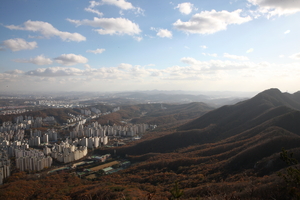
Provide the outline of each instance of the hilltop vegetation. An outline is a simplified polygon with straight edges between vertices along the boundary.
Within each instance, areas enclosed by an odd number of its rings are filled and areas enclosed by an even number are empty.
[[[20,114],[4,115],[0,116],[0,123],[2,123],[6,121],[13,121],[14,118],[21,115],[25,116],[31,116],[35,118],[38,117],[42,117],[44,118],[48,116],[53,116],[56,120],[58,123],[63,124],[61,123],[66,123],[68,118],[70,118],[68,115],[68,113],[70,113],[74,115],[78,115],[82,113],[70,108],[46,108],[48,109],[44,109],[35,111],[31,111],[24,113]]]

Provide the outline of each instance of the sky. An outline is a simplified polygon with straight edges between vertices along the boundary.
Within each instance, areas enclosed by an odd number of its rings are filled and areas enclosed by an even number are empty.
[[[100,0],[96,1],[74,0],[1,0],[0,17],[0,92],[19,91],[94,91],[101,92],[114,91],[161,90],[216,91],[260,91],[270,88],[278,88],[284,92],[297,92],[300,88],[300,0],[194,0],[186,1],[172,0]]]

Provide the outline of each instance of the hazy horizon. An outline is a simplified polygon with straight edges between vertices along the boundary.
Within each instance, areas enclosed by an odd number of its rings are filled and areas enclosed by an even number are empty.
[[[115,0],[81,1],[58,0],[46,1],[2,0],[0,11],[0,92],[52,92],[77,91],[110,92],[158,90],[206,91],[230,91],[255,93],[271,88],[277,88],[284,92],[293,93],[299,91],[300,63],[300,28],[299,24],[300,12],[300,2],[291,0],[282,1],[266,0],[250,0],[178,1],[165,1]]]

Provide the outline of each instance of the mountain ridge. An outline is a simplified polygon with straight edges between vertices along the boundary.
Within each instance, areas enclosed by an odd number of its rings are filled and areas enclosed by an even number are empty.
[[[300,125],[299,121],[300,117],[300,111],[294,108],[300,105],[298,102],[290,101],[291,96],[280,92],[278,89],[269,89],[258,94],[254,97],[248,100],[240,102],[234,105],[226,106],[210,111],[202,116],[183,125],[178,127],[177,131],[152,140],[146,141],[139,143],[134,146],[124,147],[124,154],[140,155],[146,153],[164,153],[169,152],[192,145],[199,145],[207,143],[215,143],[223,140],[226,141],[232,137],[240,140],[254,136],[270,127],[275,126],[300,136]]]

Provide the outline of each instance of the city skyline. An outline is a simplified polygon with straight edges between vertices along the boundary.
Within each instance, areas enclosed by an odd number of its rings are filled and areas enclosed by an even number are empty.
[[[216,91],[259,91],[275,87],[283,91],[295,92],[299,90],[300,62],[300,26],[298,22],[300,17],[300,1],[256,0],[233,0],[223,1],[219,0],[199,2],[194,0],[188,1],[105,0],[93,1],[56,0],[52,1],[20,0],[3,0],[0,10],[0,58],[0,92],[19,91],[96,91],[163,90]]]

